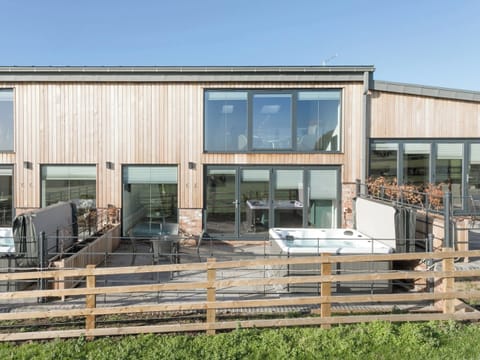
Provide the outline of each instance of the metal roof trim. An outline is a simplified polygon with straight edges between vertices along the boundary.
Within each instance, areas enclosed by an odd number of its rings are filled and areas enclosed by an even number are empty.
[[[283,81],[362,81],[363,73],[375,71],[372,66],[248,66],[229,67],[219,66],[158,67],[140,66],[135,67],[123,66],[95,66],[78,66],[56,67],[46,66],[16,67],[0,67],[0,81],[10,82],[43,81],[55,81],[66,82],[71,81],[84,82],[88,81],[97,82],[119,82],[123,81],[130,82],[183,81],[181,82],[198,81],[274,81],[278,82]]]
[[[372,83],[371,90],[380,91],[403,94],[414,95],[446,99],[459,100],[465,101],[480,102],[480,92],[467,90],[437,87],[403,83],[393,82],[374,80]]]

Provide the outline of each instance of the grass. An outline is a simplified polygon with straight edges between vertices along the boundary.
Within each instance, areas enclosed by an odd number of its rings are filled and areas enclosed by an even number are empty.
[[[374,323],[336,326],[329,329],[314,327],[283,328],[277,329],[237,329],[231,332],[221,333],[214,336],[203,335],[156,335],[152,334],[136,336],[102,338],[92,341],[87,341],[83,338],[77,339],[22,343],[20,344],[0,343],[0,359],[226,359],[347,359],[430,359],[478,359],[480,352],[480,327],[476,324],[450,322],[406,323],[372,322]]]

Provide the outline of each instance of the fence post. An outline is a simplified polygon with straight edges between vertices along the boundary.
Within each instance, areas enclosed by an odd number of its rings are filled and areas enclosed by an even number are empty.
[[[442,281],[443,292],[451,292],[455,290],[455,278],[452,276],[445,276]],[[453,314],[455,311],[455,299],[444,299],[443,304],[443,314]],[[442,260],[442,270],[446,272],[455,272],[454,260],[453,256],[446,258]],[[453,248],[443,248],[443,252],[453,252]]]
[[[47,250],[48,252],[47,245],[47,240],[45,232],[41,232],[38,238],[38,244],[39,262],[40,268],[43,273],[48,267],[47,257],[48,257]],[[41,278],[39,282],[39,286],[40,290],[47,290],[47,278]],[[44,303],[47,301],[47,297],[40,297],[36,299],[38,303]],[[34,241],[33,237],[30,241]],[[26,240],[28,243],[28,238]]]
[[[320,314],[322,318],[331,317],[331,304],[329,300],[327,301],[322,301],[321,304]],[[321,282],[320,295],[323,297],[331,297],[331,282]],[[321,261],[321,276],[327,275],[331,275],[332,264],[327,262]],[[322,324],[322,328],[331,328],[330,324]],[[322,253],[321,256],[322,257],[328,256],[330,254]]]
[[[451,193],[450,191],[446,191],[444,195],[444,200],[443,198],[444,206],[444,239],[443,246],[447,248],[453,248],[452,234],[451,227],[451,211],[452,213],[451,204],[451,199],[452,201]]]
[[[216,301],[216,289],[213,285],[216,279],[216,270],[215,266],[216,258],[207,258],[207,279],[208,283],[207,292],[207,302],[211,303]],[[207,335],[215,335],[215,329],[209,329],[210,325],[214,324],[216,320],[216,308],[212,308],[209,306],[207,306],[206,318],[207,324]]]
[[[93,340],[95,336],[88,335],[90,331],[95,329],[96,323],[95,315],[86,315],[85,321],[86,331],[87,336],[85,337],[89,340]],[[86,309],[96,309],[96,294],[90,294],[86,296]],[[95,274],[89,274],[86,278],[86,289],[92,289],[96,287],[96,278]],[[94,270],[96,266],[94,265],[87,265],[86,268],[92,270]]]

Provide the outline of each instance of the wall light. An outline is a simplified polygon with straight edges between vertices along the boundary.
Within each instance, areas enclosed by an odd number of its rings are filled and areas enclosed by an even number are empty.
[[[110,170],[114,170],[115,167],[113,162],[109,161],[107,161],[106,164],[106,168]]]
[[[196,168],[196,164],[193,162],[188,162],[188,167],[190,170],[194,170]]]
[[[33,168],[33,163],[29,161],[24,161],[23,164],[24,169],[32,170]]]

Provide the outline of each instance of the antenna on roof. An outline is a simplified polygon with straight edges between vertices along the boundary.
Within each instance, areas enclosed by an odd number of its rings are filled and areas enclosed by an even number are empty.
[[[323,60],[322,62],[322,66],[326,66],[329,62],[338,57],[338,54],[336,54],[328,58]]]

